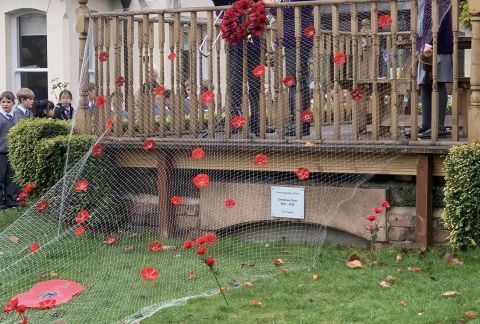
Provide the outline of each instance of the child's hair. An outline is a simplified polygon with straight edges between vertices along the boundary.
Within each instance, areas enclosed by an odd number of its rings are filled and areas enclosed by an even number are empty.
[[[9,91],[5,91],[0,94],[0,100],[4,99],[11,100],[13,103],[15,100],[15,94],[14,96],[13,92]]]
[[[71,91],[67,90],[62,90],[60,93],[58,98],[60,99],[64,94],[65,94],[69,95],[70,99],[73,99],[73,95],[72,95]]]
[[[31,99],[33,100],[35,96],[33,91],[31,89],[27,88],[21,88],[17,93],[17,97],[19,102],[23,101],[21,100]]]
[[[44,111],[53,110],[55,107],[54,103],[45,99],[43,100],[42,100],[34,102],[33,109],[34,117],[44,118],[48,117],[47,116]]]
[[[170,98],[171,94],[171,90],[167,89],[164,94],[165,99],[166,98]]]

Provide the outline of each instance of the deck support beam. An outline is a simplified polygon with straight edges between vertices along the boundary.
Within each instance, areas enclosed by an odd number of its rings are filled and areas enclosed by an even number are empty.
[[[432,232],[432,217],[433,213],[432,204],[432,191],[433,169],[433,156],[430,154],[419,154],[417,158],[416,195],[416,207],[415,240],[418,247],[425,249],[431,244]]]

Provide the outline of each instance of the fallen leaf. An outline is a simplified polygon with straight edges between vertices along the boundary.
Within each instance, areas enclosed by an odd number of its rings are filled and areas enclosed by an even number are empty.
[[[405,300],[401,299],[399,302],[400,305],[405,306],[407,305],[407,302]]]
[[[231,279],[228,283],[229,286],[234,287],[238,287],[242,285],[243,284],[239,281],[235,279]]]
[[[285,274],[288,274],[289,272],[290,271],[286,268],[281,268],[281,272]]]
[[[283,266],[285,262],[283,261],[285,260],[280,259],[277,259],[273,260],[273,265],[277,267],[279,267]]]
[[[243,263],[240,265],[241,267],[242,268],[254,267],[256,265],[254,264],[247,264]]]
[[[220,292],[223,292],[228,290],[229,288],[229,286],[227,285],[222,285],[220,288]]]
[[[451,265],[463,265],[464,263],[464,261],[459,259],[455,257],[452,258],[447,262]]]
[[[362,268],[363,267],[361,261],[359,260],[354,260],[349,262],[348,263],[347,261],[346,266],[352,269]]]
[[[399,254],[396,256],[396,262],[398,263],[402,261],[403,259],[403,255]]]
[[[468,311],[464,313],[464,316],[469,320],[474,320],[478,317],[478,313],[474,311]]]
[[[359,256],[357,254],[353,254],[351,255],[347,258],[347,262],[355,261],[356,260],[360,260]]]
[[[130,245],[123,248],[124,253],[125,252],[128,253],[133,251],[134,247],[133,245]]]
[[[162,246],[162,249],[165,250],[176,250],[177,248],[177,246]]]
[[[250,303],[251,306],[260,306],[262,303],[260,301],[256,300],[251,300]]]
[[[446,252],[444,256],[443,257],[444,260],[448,261],[454,257],[454,254],[450,252]]]
[[[393,282],[399,280],[399,278],[394,276],[389,276],[391,275],[387,276],[384,280],[388,282]]]
[[[452,297],[460,295],[460,293],[456,291],[447,291],[443,293],[442,292],[442,297]]]
[[[51,271],[50,274],[51,277],[58,277],[58,273],[57,273],[53,271]]]
[[[313,280],[316,281],[320,279],[320,275],[318,274],[313,274],[312,277]]]
[[[198,277],[196,273],[192,272],[189,272],[188,275],[188,280],[194,281],[197,280]]]
[[[421,272],[422,269],[419,267],[410,267],[410,266],[406,269],[410,272]]]
[[[19,240],[19,238],[14,235],[13,235],[9,237],[9,240],[14,244],[18,244]]]
[[[387,282],[386,281],[381,281],[379,284],[382,288],[387,289],[385,288],[390,288],[391,285]]]
[[[248,281],[247,281],[243,283],[243,286],[248,287],[252,287],[253,285],[253,283]]]

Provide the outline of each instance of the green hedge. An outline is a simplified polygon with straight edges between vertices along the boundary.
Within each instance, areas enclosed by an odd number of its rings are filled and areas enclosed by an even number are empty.
[[[444,162],[445,176],[446,183],[444,191],[445,195],[445,206],[442,217],[445,227],[450,231],[449,240],[452,246],[457,249],[465,249],[480,245],[480,143],[474,144],[456,146],[451,148]]]

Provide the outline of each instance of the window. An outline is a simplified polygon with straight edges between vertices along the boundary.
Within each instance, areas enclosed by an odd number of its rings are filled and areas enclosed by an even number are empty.
[[[35,94],[36,99],[48,99],[48,77],[47,54],[47,34],[46,15],[39,13],[28,13],[18,16],[14,21],[13,49],[14,85],[15,90],[25,87],[30,88]]]

